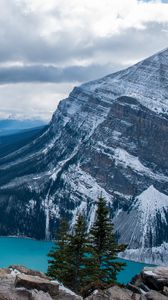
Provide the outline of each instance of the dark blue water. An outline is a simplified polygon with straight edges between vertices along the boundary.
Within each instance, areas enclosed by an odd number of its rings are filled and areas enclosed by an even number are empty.
[[[44,241],[39,241],[30,239],[22,238],[0,237],[0,267],[7,267],[12,264],[18,264],[26,266],[26,267],[41,271],[46,272],[47,270],[48,261],[47,254],[50,250],[53,244],[52,242]],[[127,263],[125,270],[121,271],[118,277],[118,281],[122,283],[128,283],[134,275],[138,274],[146,264],[140,263],[119,259]]]

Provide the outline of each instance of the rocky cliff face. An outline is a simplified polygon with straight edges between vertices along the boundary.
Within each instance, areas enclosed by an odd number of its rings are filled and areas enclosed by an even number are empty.
[[[7,155],[0,158],[0,235],[21,234],[38,238],[52,238],[61,216],[66,215],[73,223],[76,215],[80,210],[85,212],[90,226],[94,218],[96,198],[101,191],[108,202],[119,240],[128,244],[128,250],[121,256],[147,262],[167,263],[168,259],[168,164],[167,156],[168,148],[168,50],[165,50],[127,69],[86,84],[74,89],[67,99],[61,101],[47,129],[30,143]]]

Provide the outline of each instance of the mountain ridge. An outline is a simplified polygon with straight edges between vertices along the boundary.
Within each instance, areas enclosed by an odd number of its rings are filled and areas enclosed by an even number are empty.
[[[48,128],[32,142],[0,159],[0,231],[1,235],[14,234],[22,234],[37,238],[53,238],[61,216],[66,216],[73,223],[78,212],[85,212],[89,226],[93,223],[97,197],[101,191],[108,203],[119,241],[130,245],[123,256],[127,258],[132,256],[135,260],[164,264],[168,261],[166,255],[168,247],[168,205],[167,201],[168,193],[168,163],[167,159],[168,139],[168,70],[168,49],[147,59],[127,69],[86,84],[74,88],[67,99],[62,100],[53,116]],[[149,193],[158,196],[161,202],[164,194],[164,205],[157,207],[157,213],[150,217],[151,207],[147,206],[148,214],[145,214],[145,203],[149,201]],[[158,201],[154,201],[157,206]]]

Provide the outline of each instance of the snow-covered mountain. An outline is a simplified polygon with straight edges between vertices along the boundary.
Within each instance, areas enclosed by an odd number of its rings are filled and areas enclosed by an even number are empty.
[[[30,143],[7,155],[0,158],[0,235],[12,235],[21,234],[38,238],[50,238],[54,236],[60,216],[66,215],[73,223],[78,212],[83,210],[86,214],[90,226],[93,220],[95,212],[95,202],[100,192],[102,192],[109,205],[119,241],[129,244],[128,248],[122,256],[133,259],[164,264],[168,262],[168,105],[168,49],[167,49],[127,69],[75,88],[66,100],[61,101],[47,129]]]

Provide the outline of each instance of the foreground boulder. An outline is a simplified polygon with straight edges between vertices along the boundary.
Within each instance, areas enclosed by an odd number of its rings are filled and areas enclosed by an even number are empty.
[[[144,299],[151,300],[167,300],[168,298],[167,296],[165,296],[162,294],[156,291],[153,290],[149,292],[145,295],[147,297]]]
[[[17,276],[16,274],[15,285],[16,288],[21,287],[23,287],[29,290],[33,290],[34,289],[36,290],[45,292],[50,294],[51,296],[55,296],[59,294],[59,285],[48,280],[49,279],[40,278],[39,276],[35,276],[23,274],[19,274]]]
[[[59,298],[55,298],[61,300],[80,300],[84,299],[82,297],[77,295],[73,292],[67,288],[66,288],[62,285],[60,285],[59,288]]]
[[[95,290],[89,297],[84,300],[168,300],[168,267],[145,267],[140,274],[135,276],[132,280],[127,286],[127,288],[124,287],[114,286],[104,291]]]
[[[82,298],[60,284],[57,281],[53,281],[43,273],[34,271],[22,266],[13,265],[8,268],[0,269],[0,300],[82,300]]]
[[[147,285],[152,288],[159,291],[164,289],[164,287],[168,287],[168,267],[158,267],[152,268],[154,267],[145,267],[141,273],[142,278],[144,282],[146,282]]]
[[[70,290],[55,280],[53,281],[43,273],[34,271],[22,266],[13,265],[8,268],[4,268],[0,269],[0,300],[82,300],[83,298]],[[168,300],[168,268],[158,267],[152,268],[144,268],[140,274],[134,277],[132,281],[125,287],[116,285],[105,290],[96,290],[84,300]]]
[[[104,291],[100,291],[96,290],[93,294],[86,298],[85,300],[130,300],[134,299],[132,297],[133,293],[127,289],[123,288],[121,288],[118,286],[113,286],[113,287],[108,289]]]
[[[84,299],[87,300],[168,300],[168,297],[156,291],[152,290],[146,293],[140,293],[142,294],[135,293],[125,288],[122,288],[118,286],[115,286],[111,288],[104,291],[99,291],[97,290],[93,292],[93,294],[86,298]]]
[[[5,277],[9,275],[11,272],[11,270],[7,268],[1,268],[0,271],[0,279]]]
[[[38,276],[42,278],[43,278],[47,279],[48,277],[42,272],[33,270],[25,267],[26,266],[18,265],[10,265],[8,270],[10,269],[15,270],[17,270],[18,273],[22,273],[27,275]]]

